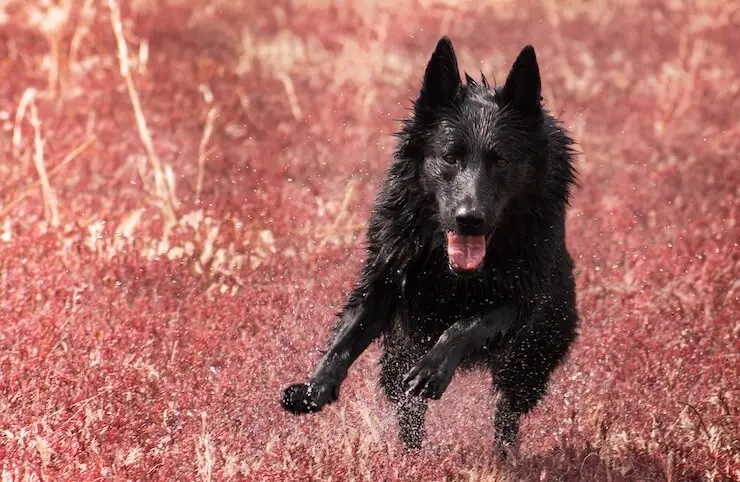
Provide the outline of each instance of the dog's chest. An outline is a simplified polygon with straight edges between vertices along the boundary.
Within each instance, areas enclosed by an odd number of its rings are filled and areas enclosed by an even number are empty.
[[[496,304],[496,290],[492,284],[481,279],[461,280],[454,275],[445,264],[428,264],[422,267],[411,267],[406,273],[402,283],[401,303],[403,320],[407,327],[414,332],[434,337],[439,335],[446,329],[458,320],[483,313]]]

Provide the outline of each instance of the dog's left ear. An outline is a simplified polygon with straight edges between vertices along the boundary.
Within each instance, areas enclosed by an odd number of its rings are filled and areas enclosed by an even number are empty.
[[[527,45],[522,49],[514,63],[509,73],[502,91],[502,98],[505,103],[511,104],[521,112],[526,115],[536,114],[540,110],[541,90],[541,81],[539,69],[535,52],[533,46]]]
[[[456,56],[451,41],[447,36],[443,36],[437,43],[436,48],[429,61],[426,68],[422,87],[419,95],[418,104],[429,108],[442,107],[451,104],[458,88],[462,85]]]

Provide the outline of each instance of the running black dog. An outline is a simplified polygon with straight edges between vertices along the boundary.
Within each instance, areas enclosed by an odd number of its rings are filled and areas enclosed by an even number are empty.
[[[398,412],[401,439],[409,449],[421,447],[427,400],[441,398],[458,367],[488,367],[500,394],[495,413],[495,440],[502,453],[516,440],[520,420],[545,394],[552,371],[563,361],[577,335],[578,318],[572,260],[566,248],[565,218],[570,192],[575,183],[572,140],[541,104],[541,80],[534,47],[523,47],[502,86],[491,87],[483,74],[478,82],[465,73],[465,85],[461,81],[455,53],[448,37],[441,37],[428,63],[412,117],[404,122],[397,150],[369,221],[366,258],[360,278],[341,311],[331,345],[306,383],[294,384],[282,391],[282,407],[293,413],[315,412],[338,398],[339,388],[353,362],[376,338],[383,337],[380,384]]]

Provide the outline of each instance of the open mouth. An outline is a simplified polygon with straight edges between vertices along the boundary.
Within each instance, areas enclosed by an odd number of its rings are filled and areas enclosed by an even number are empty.
[[[486,252],[486,237],[483,235],[477,235],[473,236],[463,235],[453,232],[447,232],[447,250],[449,262],[452,269],[458,272],[467,274],[475,272],[482,266]]]

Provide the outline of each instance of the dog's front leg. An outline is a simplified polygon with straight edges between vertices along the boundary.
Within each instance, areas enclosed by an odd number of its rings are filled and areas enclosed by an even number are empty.
[[[329,348],[318,364],[313,374],[306,383],[293,384],[283,391],[281,402],[284,409],[297,414],[317,412],[325,405],[337,401],[339,388],[351,365],[359,356],[384,330],[393,316],[393,308],[392,295],[384,290],[373,290],[365,296],[354,293],[340,315],[339,327]]]
[[[483,346],[498,335],[507,331],[515,321],[516,311],[513,307],[504,306],[483,314],[463,319],[455,323],[443,333],[435,345],[419,360],[414,368],[407,373],[404,379],[408,394],[435,399],[439,399],[447,388],[453,376],[456,369],[465,355]]]

